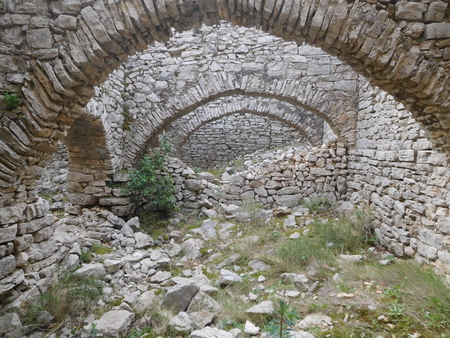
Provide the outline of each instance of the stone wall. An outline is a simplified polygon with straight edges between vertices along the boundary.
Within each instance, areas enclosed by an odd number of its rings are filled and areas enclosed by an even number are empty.
[[[298,206],[303,199],[327,198],[331,201],[346,200],[347,157],[344,144],[334,143],[328,147],[314,148],[307,150],[293,147],[280,153],[276,158],[262,160],[258,163],[246,162],[246,167],[233,174],[225,173],[220,181],[210,173],[204,172],[197,174],[182,162],[176,159],[168,163],[168,172],[174,179],[176,190],[175,195],[179,206],[185,209],[192,209],[211,208],[220,204],[218,203],[241,205],[248,203],[257,203],[269,208],[287,207],[291,208]]]
[[[232,115],[210,123],[203,126],[189,136],[187,141],[183,144],[179,150],[179,156],[181,160],[191,167],[199,167],[204,169],[222,166],[230,161],[243,157],[243,155],[252,153],[257,150],[280,147],[289,143],[308,144],[300,132],[295,129],[276,121],[272,121],[265,117],[261,117],[246,113]]]
[[[449,196],[449,167],[446,153],[437,150],[430,140],[429,134],[418,125],[407,110],[390,96],[374,88],[367,86],[360,97],[360,109],[358,123],[358,139],[356,147],[348,151],[348,170],[347,183],[349,200],[354,203],[368,206],[375,217],[376,232],[382,243],[399,256],[414,256],[418,259],[434,265],[440,271],[448,275],[450,271],[449,248],[450,239]]]

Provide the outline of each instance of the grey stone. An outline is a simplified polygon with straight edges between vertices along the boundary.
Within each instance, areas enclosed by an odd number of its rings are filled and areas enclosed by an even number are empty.
[[[73,16],[67,15],[59,15],[57,19],[55,21],[55,26],[63,30],[75,30],[77,25],[77,18]]]
[[[395,13],[396,19],[402,20],[413,21],[421,21],[424,13],[427,9],[427,5],[423,3],[411,2],[405,1],[401,1],[395,4]]]
[[[0,317],[0,335],[4,336],[5,337],[9,337],[8,333],[15,331],[22,328],[22,324],[19,317],[17,313],[12,312],[4,315]]]
[[[299,290],[302,291],[308,291],[308,290],[310,286],[311,282],[307,276],[301,274],[287,273],[283,273],[280,277],[285,283],[292,284],[296,285]]]
[[[102,337],[123,337],[126,333],[134,318],[134,313],[124,310],[111,310],[113,311],[106,312],[100,319],[93,322],[96,326],[95,327],[96,331],[104,336]],[[90,328],[88,325],[88,331]]]
[[[175,317],[171,318],[168,324],[169,327],[178,332],[186,332],[184,333],[191,332],[194,328],[194,324],[187,313],[185,312],[179,312]]]
[[[225,269],[221,269],[219,275],[218,280],[221,285],[231,285],[237,283],[242,282],[242,278],[240,276],[233,272]]]
[[[428,40],[435,39],[446,39],[450,38],[450,23],[430,23],[432,24],[427,24],[425,27],[424,38]]]
[[[141,232],[138,232],[134,234],[134,237],[136,241],[136,248],[139,249],[145,249],[154,245],[155,244],[153,239],[148,235]]]
[[[103,279],[106,275],[107,274],[104,266],[100,263],[94,263],[90,264],[83,264],[80,269],[79,269],[74,272],[74,276],[78,276],[86,278],[88,277],[92,277],[98,279]]]
[[[184,285],[177,285],[170,288],[165,296],[163,301],[162,306],[169,309],[175,313],[177,313],[181,311],[185,311],[188,307],[192,299],[199,289],[199,286],[191,284]]]
[[[204,242],[200,239],[198,239],[190,238],[181,244],[182,250],[183,248],[184,253],[188,259],[196,259],[200,257],[201,257],[200,249],[204,247],[203,246]]]
[[[157,283],[161,283],[168,279],[172,277],[171,273],[167,271],[158,271],[157,273],[150,278],[150,282]]]
[[[274,305],[272,301],[264,301],[246,310],[245,313],[251,316],[255,315],[260,316],[272,316],[275,310]]]
[[[49,29],[47,28],[43,28],[39,29],[33,29],[28,31],[27,34],[27,42],[30,48],[37,49],[51,48],[53,40],[52,35]]]
[[[6,276],[14,272],[14,271],[16,267],[16,261],[14,256],[10,255],[0,259],[0,278],[2,279]]]
[[[220,329],[212,327],[206,327],[200,330],[196,330],[192,332],[191,333],[189,337],[192,338],[235,338],[232,334]]]
[[[310,326],[315,326],[324,329],[328,328],[332,326],[332,321],[331,317],[325,315],[319,314],[310,314],[312,315],[308,315],[302,320],[298,323],[298,327],[302,329],[306,329],[312,327]]]
[[[15,239],[17,232],[17,224],[15,224],[13,225],[1,228],[0,229],[0,243],[4,243],[12,241]]]
[[[139,296],[137,300],[136,304],[134,304],[134,309],[135,309],[137,313],[142,313],[146,311],[147,309],[151,308],[156,300],[157,295],[156,294],[157,290],[155,289],[151,289],[153,290],[146,291]]]

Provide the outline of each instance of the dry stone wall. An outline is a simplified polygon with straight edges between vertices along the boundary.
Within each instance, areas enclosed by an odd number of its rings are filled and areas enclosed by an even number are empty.
[[[266,158],[258,163],[247,162],[245,168],[234,174],[225,173],[220,180],[216,178],[210,173],[204,172],[197,174],[182,162],[178,160],[174,160],[168,164],[168,172],[173,176],[176,187],[175,196],[180,207],[187,209],[203,209],[207,215],[207,210],[217,206],[221,203],[228,205],[241,205],[256,203],[270,208],[287,207],[292,208],[298,206],[304,198],[327,198],[331,201],[346,200],[346,186],[347,164],[346,148],[340,143],[334,143],[328,147],[312,148],[308,150],[294,147],[280,153],[274,158]]]
[[[429,134],[418,125],[403,105],[393,100],[391,96],[367,85],[360,97],[360,109],[358,123],[358,139],[356,147],[348,151],[348,169],[347,184],[349,200],[355,204],[368,205],[375,218],[376,233],[381,242],[399,256],[414,256],[418,259],[432,264],[441,272],[449,275],[450,271],[449,249],[450,237],[449,198],[450,194],[448,187],[450,170],[446,153],[438,150],[430,140]]]
[[[271,121],[269,118],[257,116],[247,113],[241,113],[228,116],[219,120],[206,124],[191,134],[187,140],[181,147],[179,151],[179,156],[182,161],[192,167],[197,167],[205,169],[221,166],[230,161],[243,157],[243,155],[252,153],[258,150],[279,147],[292,143],[303,144],[307,145],[308,143],[301,133],[295,129],[276,121]]]

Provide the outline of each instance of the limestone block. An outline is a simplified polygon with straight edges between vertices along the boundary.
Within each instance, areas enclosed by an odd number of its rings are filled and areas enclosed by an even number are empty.
[[[33,234],[34,243],[35,242],[41,242],[48,239],[53,235],[54,231],[54,227],[47,227],[40,230]]]
[[[3,337],[18,337],[23,336],[23,332],[22,328],[22,324],[19,317],[17,313],[13,312],[9,313],[5,314],[0,317],[0,335]]]
[[[78,21],[76,17],[68,15],[59,15],[57,19],[55,21],[55,26],[63,30],[75,30],[77,26],[77,21]]]
[[[124,337],[130,325],[134,318],[134,313],[124,310],[114,310],[106,313],[98,320],[95,320],[93,323],[98,333],[102,334],[103,337]],[[91,326],[85,327],[90,331]]]
[[[100,198],[99,200],[99,204],[102,205],[107,206],[126,205],[130,204],[130,199],[127,197],[109,197],[105,198]]]
[[[31,247],[31,246],[34,242],[34,240],[33,235],[29,234],[27,234],[25,235],[16,237],[14,241],[14,250],[17,252],[23,251]]]
[[[14,256],[10,255],[0,259],[0,279],[10,274],[15,271],[16,265],[16,261]]]
[[[75,205],[81,205],[79,206],[90,205],[94,205],[97,203],[98,199],[97,197],[90,195],[81,194],[75,193],[68,193],[67,196],[68,201]]]
[[[17,232],[17,224],[16,224],[9,226],[0,228],[0,243],[4,243],[12,241],[15,239]]]
[[[146,234],[141,232],[138,232],[134,234],[134,237],[136,241],[136,248],[139,249],[144,249],[154,245],[154,241],[153,240],[150,236]]]
[[[218,329],[213,327],[208,326],[200,330],[196,330],[192,332],[189,336],[191,338],[209,338],[213,337],[222,338],[232,338],[236,337],[232,334],[226,331]]]
[[[418,241],[417,244],[417,253],[420,254],[420,255],[432,260],[435,260],[437,257],[438,250],[437,249],[433,247]]]
[[[200,257],[201,255],[200,250],[203,246],[203,241],[199,239],[195,239],[191,238],[182,243],[181,245],[187,258],[190,259],[196,259]]]
[[[77,14],[80,12],[81,8],[81,0],[66,0],[62,1],[54,1],[50,2],[50,7],[52,11],[56,14]]]
[[[442,248],[443,236],[439,234],[437,234],[432,231],[425,228],[420,228],[419,231],[418,239],[423,242],[437,249],[441,249]]]
[[[139,296],[135,305],[134,304],[134,308],[137,312],[138,313],[142,313],[152,306],[157,296],[156,293],[156,289],[154,289],[145,292]]]
[[[314,167],[310,169],[310,173],[311,175],[324,176],[328,176],[334,174],[331,171],[325,168],[320,168]]]
[[[86,183],[94,181],[95,178],[94,175],[90,174],[86,174],[77,172],[69,172],[68,175],[67,180],[73,182],[77,182],[82,183],[82,182]]]
[[[203,187],[202,185],[202,181],[198,179],[186,179],[184,183],[185,187],[185,189],[190,190],[188,191],[198,192],[202,191]]]
[[[169,309],[176,313],[181,311],[185,311],[188,307],[192,299],[199,289],[199,286],[192,284],[185,285],[177,285],[170,288],[165,296],[161,306]]]
[[[80,269],[76,270],[74,273],[74,275],[87,278],[88,277],[92,277],[98,279],[103,279],[106,275],[107,273],[103,264],[99,263],[94,263],[92,264],[83,264]]]
[[[429,4],[429,6],[427,12],[425,13],[424,20],[426,22],[441,22],[444,18],[445,12],[449,4],[441,1],[434,1]]]
[[[240,282],[242,282],[242,278],[240,276],[233,272],[225,269],[221,269],[219,275],[218,279],[220,284],[223,285],[231,285]]]
[[[286,195],[280,196],[274,195],[273,197],[277,205],[285,207],[292,208],[299,205],[303,198],[303,194],[296,194],[294,195]]]
[[[175,317],[171,318],[168,324],[169,327],[178,332],[183,332],[187,333],[192,331],[194,328],[194,324],[189,316],[190,315],[185,312],[181,311]]]
[[[19,269],[18,268],[11,276],[4,278],[3,277],[0,281],[0,295],[2,295],[16,286],[22,283],[25,279],[23,270]],[[0,332],[1,334],[1,329]]]
[[[427,5],[423,3],[413,2],[408,2],[404,0],[399,2],[395,6],[395,15],[396,19],[400,20],[413,21],[421,21],[424,13],[427,9]]]
[[[404,162],[414,162],[415,156],[415,151],[411,149],[412,150],[406,149],[408,150],[401,150],[397,153],[397,157],[399,161]]]
[[[4,225],[9,224],[16,223],[22,220],[23,216],[23,212],[26,206],[25,204],[21,205],[1,208],[0,209],[0,224]]]
[[[299,194],[301,191],[300,187],[296,186],[292,187],[287,187],[281,188],[281,189],[277,191],[277,195],[281,196],[284,195],[290,195]]]
[[[424,37],[426,40],[439,39],[446,39],[450,38],[450,23],[430,23],[432,24],[427,24],[425,27]]]
[[[27,37],[26,35],[27,42],[29,47],[35,49],[41,49],[50,48],[52,47],[52,43],[53,41],[52,34],[48,28],[42,28],[40,29],[34,29],[27,31]]]
[[[268,195],[268,193],[264,186],[260,186],[256,188],[255,187],[254,191],[257,195],[263,197],[267,197]]]
[[[51,225],[56,221],[56,218],[51,214],[49,214],[44,217],[36,219],[26,223],[22,223],[18,225],[18,234],[22,235],[27,234],[33,233]]]

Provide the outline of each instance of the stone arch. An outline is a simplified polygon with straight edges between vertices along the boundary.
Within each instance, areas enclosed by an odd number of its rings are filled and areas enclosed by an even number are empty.
[[[2,138],[1,155],[2,159],[1,192],[13,194],[16,201],[35,201],[33,184],[40,175],[33,174],[32,167],[43,168],[57,144],[93,95],[93,86],[99,84],[130,55],[154,42],[167,40],[173,27],[181,31],[205,24],[217,24],[222,18],[240,26],[259,27],[287,40],[293,40],[299,44],[305,41],[341,59],[409,107],[415,119],[423,123],[431,133],[434,141],[448,148],[450,137],[448,119],[450,100],[448,95],[450,84],[448,53],[440,42],[450,37],[447,3],[437,8],[430,3],[410,8],[407,1],[388,6],[357,1],[351,2],[340,0],[301,2],[297,0],[266,1],[243,5],[233,0],[153,1],[117,1],[71,2],[43,0],[28,6],[21,1],[8,2],[2,5],[2,17],[7,23],[5,50],[0,57],[3,65],[0,70],[7,81],[1,91],[20,92],[23,98],[20,114],[24,119],[8,118],[2,125],[15,123],[21,140]],[[24,31],[13,30],[24,25],[24,19],[31,29]],[[25,175],[18,176],[12,168],[24,168]],[[11,14],[24,14],[20,21],[11,20]],[[421,39],[426,40],[431,48],[420,48]],[[30,194],[22,194],[29,186]]]
[[[206,124],[237,113],[248,113],[269,118],[280,122],[299,131],[302,136],[313,146],[321,146],[324,134],[324,121],[316,115],[299,108],[295,106],[274,100],[250,98],[241,96],[235,97],[227,97],[203,106],[179,119],[166,129],[166,136],[174,145],[174,149],[179,149],[193,133]]]
[[[124,156],[124,162],[132,166],[141,157],[151,141],[154,134],[158,134],[164,130],[177,119],[195,110],[204,105],[223,97],[238,95],[244,95],[253,97],[274,99],[298,106],[312,112],[327,122],[336,134],[345,136],[344,140],[350,144],[354,143],[354,136],[355,110],[348,106],[348,102],[336,99],[327,92],[317,91],[310,85],[303,86],[293,81],[285,81],[272,83],[265,88],[264,81],[256,77],[248,77],[237,83],[223,79],[217,82],[221,75],[217,75],[206,79],[202,78],[198,81],[204,84],[194,88],[190,88],[184,96],[171,98],[169,103],[165,105],[166,109],[156,109],[151,114],[142,116],[137,123],[133,123],[130,131],[124,141],[123,147],[127,150]],[[221,93],[214,85],[224,86]],[[252,86],[259,89],[256,91]]]

